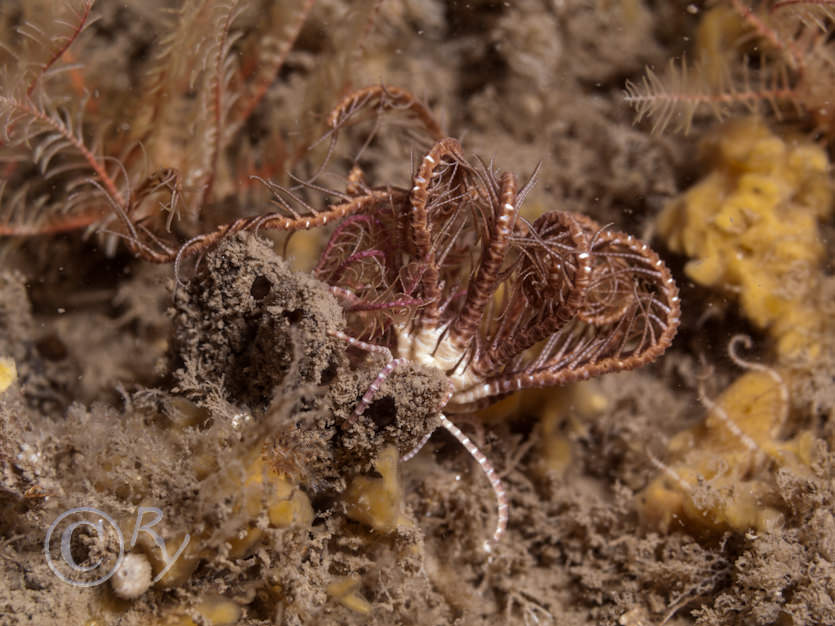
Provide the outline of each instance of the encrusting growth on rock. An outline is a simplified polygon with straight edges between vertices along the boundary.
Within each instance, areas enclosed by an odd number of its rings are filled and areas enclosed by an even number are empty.
[[[668,446],[669,458],[665,463],[653,458],[653,462],[662,472],[640,495],[640,511],[645,520],[665,531],[678,524],[700,534],[719,534],[727,530],[742,532],[752,529],[762,532],[773,531],[783,523],[784,512],[776,495],[776,471],[789,470],[798,475],[809,476],[814,459],[815,438],[810,430],[802,430],[789,440],[782,440],[782,430],[788,416],[789,400],[785,374],[766,366],[742,360],[737,354],[737,345],[743,343],[751,347],[747,337],[737,335],[729,344],[730,357],[747,371],[735,381],[714,401],[701,392],[708,414],[699,424],[674,436]]]
[[[691,257],[684,269],[687,276],[702,286],[714,288],[738,299],[743,313],[756,327],[765,329],[775,342],[778,359],[785,360],[803,357],[813,361],[822,355],[824,316],[814,301],[823,277],[822,263],[825,253],[819,222],[832,213],[832,194],[829,173],[830,164],[825,151],[812,142],[797,138],[782,138],[772,132],[763,121],[755,118],[742,118],[729,123],[702,144],[711,170],[704,178],[669,204],[657,219],[658,231],[672,250]]]

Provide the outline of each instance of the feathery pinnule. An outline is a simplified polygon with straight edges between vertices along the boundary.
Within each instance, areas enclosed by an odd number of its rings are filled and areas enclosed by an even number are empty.
[[[693,59],[670,60],[667,70],[659,75],[649,67],[639,82],[627,81],[624,99],[636,109],[636,122],[650,118],[653,132],[660,133],[670,127],[685,133],[689,132],[696,117],[706,114],[721,120],[740,110],[757,113],[771,113],[779,119],[786,115],[808,116],[821,131],[831,138],[835,129],[835,114],[829,88],[835,78],[835,49],[831,36],[835,22],[835,3],[831,0],[768,0],[751,4],[740,0],[726,0],[709,11],[725,11],[738,18],[738,29],[746,34],[736,43],[732,41],[714,49],[707,42],[726,40],[729,19],[703,19],[695,41],[699,47],[690,55]],[[750,59],[745,49],[757,50],[758,58]]]

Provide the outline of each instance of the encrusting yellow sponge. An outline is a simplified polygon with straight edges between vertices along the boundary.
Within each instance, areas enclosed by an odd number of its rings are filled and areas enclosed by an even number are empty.
[[[180,613],[168,616],[158,622],[159,626],[196,626],[200,625],[215,626],[229,626],[239,623],[242,613],[239,605],[231,600],[217,596],[213,596],[203,599],[193,606],[190,611],[198,620],[184,613]]]
[[[236,493],[243,493],[237,513],[243,513],[243,517],[249,520],[228,537],[229,558],[239,558],[252,550],[265,534],[256,522],[265,508],[270,528],[306,527],[312,524],[314,513],[310,500],[303,490],[289,481],[287,477],[272,466],[264,453],[258,453],[248,468],[243,484],[237,478],[231,477],[227,489]],[[185,582],[206,554],[204,542],[210,531],[192,535],[184,551],[162,578],[159,583],[161,587],[175,587]],[[161,570],[163,564],[154,550],[148,554],[155,571]],[[178,536],[167,544],[168,554],[175,552],[184,539]]]
[[[371,604],[357,592],[361,583],[358,577],[354,576],[347,576],[336,579],[327,586],[327,593],[351,610],[361,614],[368,615],[371,611]]]
[[[790,440],[783,441],[778,438],[788,409],[784,381],[774,370],[765,369],[743,373],[715,402],[705,401],[710,409],[706,419],[696,426],[679,433],[670,441],[666,465],[656,461],[662,472],[639,496],[639,510],[644,520],[665,532],[678,525],[698,534],[719,534],[728,530],[744,532],[750,529],[769,531],[778,526],[782,518],[780,500],[775,491],[776,471],[787,467],[797,474],[807,474],[811,465],[814,440],[811,431],[803,431]]]
[[[0,357],[0,393],[4,392],[14,383],[17,378],[17,372],[15,363],[13,359],[6,357]]]
[[[832,195],[828,159],[824,150],[809,141],[783,139],[773,134],[760,119],[744,118],[730,123],[703,145],[713,169],[706,177],[675,200],[660,215],[657,222],[658,231],[673,251],[692,257],[684,271],[695,283],[737,295],[743,313],[758,327],[764,329],[775,339],[778,359],[800,355],[815,358],[820,352],[819,338],[823,319],[812,300],[821,274],[820,265],[825,253],[817,222],[832,211]]]
[[[539,447],[541,455],[536,467],[539,472],[546,475],[562,476],[571,464],[573,453],[572,435],[585,431],[583,420],[601,414],[608,406],[608,399],[601,391],[597,381],[583,381],[558,389],[547,389],[540,392],[541,403],[530,407],[541,416],[538,430],[540,437]]]
[[[374,462],[374,467],[381,477],[377,478],[362,476],[354,478],[344,495],[348,516],[381,532],[391,532],[399,526],[409,523],[401,513],[401,492],[397,468],[399,458],[397,450],[394,446],[386,446]]]
[[[265,505],[270,526],[274,528],[286,528],[293,525],[301,527],[309,526],[313,520],[314,514],[309,498],[300,488],[289,482],[286,476],[278,472],[266,462],[264,455],[259,455],[250,467],[244,486],[244,507],[251,519],[256,520],[262,509]],[[230,540],[230,556],[234,558],[241,556],[250,550],[261,538],[263,531],[254,523]]]

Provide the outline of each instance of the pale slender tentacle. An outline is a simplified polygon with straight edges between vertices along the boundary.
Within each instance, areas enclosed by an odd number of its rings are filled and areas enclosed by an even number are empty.
[[[505,532],[508,520],[508,510],[509,506],[506,491],[492,464],[467,435],[466,435],[442,413],[439,415],[442,426],[452,434],[467,450],[470,454],[479,464],[494,491],[497,502],[497,523],[492,539],[484,542],[484,550],[491,553],[493,545],[498,544]]]
[[[404,455],[401,459],[402,462],[407,462],[417,455],[426,444],[437,429],[433,427],[431,430],[426,433],[415,447]],[[450,381],[448,384],[448,389],[441,401],[438,407],[439,414],[447,405],[455,392],[454,387]]]
[[[434,433],[436,429],[432,429],[425,434],[417,445],[411,450],[401,457],[401,462],[407,462],[416,456],[426,444]]]
[[[741,429],[737,423],[733,421],[724,408],[708,397],[704,390],[702,382],[698,388],[699,401],[707,408],[709,412],[716,416],[725,426],[747,449],[753,453],[760,453],[760,447],[746,432]]]
[[[354,421],[362,415],[371,403],[386,379],[395,369],[408,363],[408,360],[404,358],[393,358],[391,352],[387,347],[360,341],[341,331],[329,331],[329,335],[344,341],[353,347],[374,353],[381,354],[387,358],[388,362],[378,374],[358,403],[355,407],[351,421]]]
[[[761,372],[770,376],[777,386],[780,400],[779,417],[775,421],[772,431],[772,436],[778,438],[781,430],[788,419],[790,407],[790,396],[788,386],[777,370],[763,364],[747,360],[738,355],[739,344],[749,350],[752,346],[751,338],[746,335],[734,335],[728,345],[728,352],[731,359],[737,366],[745,370]]]
[[[375,396],[388,376],[398,367],[408,364],[408,360],[403,358],[397,358],[389,361],[385,367],[379,372],[374,380],[355,408],[353,418],[354,420],[360,417],[372,402]]]
[[[328,331],[329,335],[346,342],[351,346],[369,352],[383,355],[388,361],[394,360],[391,352],[388,347],[369,343],[359,340],[341,331],[336,330]]]

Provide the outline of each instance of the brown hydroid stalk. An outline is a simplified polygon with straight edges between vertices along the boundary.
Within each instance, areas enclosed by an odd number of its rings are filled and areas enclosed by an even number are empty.
[[[233,3],[227,8],[226,15],[221,17],[221,25],[215,52],[215,56],[210,83],[211,101],[211,125],[209,144],[208,171],[197,206],[203,208],[211,194],[216,171],[218,157],[223,143],[226,76],[225,64],[228,53],[229,32],[232,23],[237,16],[237,3]]]
[[[244,0],[184,0],[167,21],[170,32],[156,36],[148,61],[130,61],[143,79],[126,101],[113,94],[113,80],[98,71],[82,76],[80,68],[96,64],[95,46],[102,44],[98,33],[84,39],[80,35],[95,21],[94,0],[58,0],[56,16],[44,20],[23,10],[20,43],[2,50],[11,60],[0,69],[3,86],[0,108],[5,136],[3,140],[6,192],[0,212],[0,234],[35,235],[92,226],[121,238],[141,257],[163,263],[172,259],[171,250],[194,233],[213,228],[203,209],[216,203],[220,181],[225,195],[234,182],[221,175],[242,171],[235,159],[251,161],[251,150],[226,150],[234,139],[244,144],[238,131],[273,81],[313,7],[313,0],[294,0],[284,14],[290,18],[279,33],[280,20],[266,20],[254,15],[255,2]],[[239,52],[249,50],[269,66],[249,82],[239,70]],[[42,169],[43,181],[23,173],[33,162]],[[241,205],[250,199],[250,192],[237,186]],[[158,184],[160,171],[170,173],[166,183]],[[82,113],[89,118],[81,129]],[[79,67],[64,67],[71,61]]]
[[[32,78],[26,91],[26,96],[31,96],[33,92],[42,78],[48,71],[68,50],[81,33],[89,24],[88,20],[95,0],[85,0],[82,5],[77,14],[76,23],[72,28],[70,34],[65,37],[65,41],[54,50],[52,54],[42,65],[38,73]]]
[[[690,65],[684,58],[679,64],[672,60],[663,76],[658,76],[649,67],[639,82],[626,81],[625,100],[637,110],[636,122],[648,117],[653,118],[652,132],[663,132],[673,121],[679,131],[688,132],[695,116],[708,112],[721,120],[736,109],[754,111],[769,110],[779,118],[787,107],[807,116],[830,138],[835,134],[835,115],[830,90],[822,86],[832,84],[835,64],[835,46],[831,36],[835,18],[835,3],[831,0],[790,0],[755,3],[756,8],[742,0],[727,0],[747,34],[759,56],[758,63],[752,63],[743,49],[723,51],[720,56],[705,63],[698,59]]]
[[[301,8],[295,16],[291,24],[285,27],[287,37],[283,41],[278,51],[273,56],[269,63],[268,69],[259,72],[260,77],[256,81],[251,93],[240,107],[232,125],[236,128],[240,127],[252,114],[263,99],[284,63],[312,9],[316,0],[305,0]]]
[[[78,129],[75,134],[62,122],[38,108],[29,100],[18,99],[10,96],[0,95],[0,105],[4,105],[9,110],[18,112],[24,119],[28,118],[29,122],[37,122],[56,132],[80,154],[94,172],[98,180],[105,189],[115,203],[124,209],[126,207],[125,201],[114,180],[107,172],[104,166],[84,143]],[[4,127],[4,136],[10,131],[9,126],[13,125],[13,120]]]

